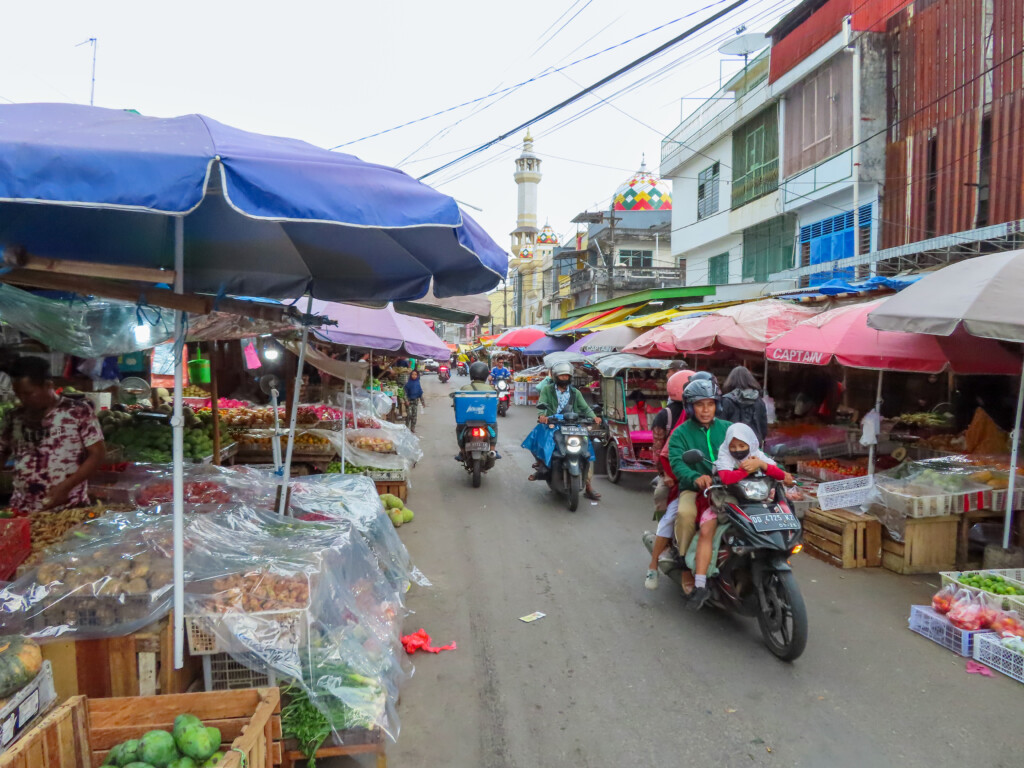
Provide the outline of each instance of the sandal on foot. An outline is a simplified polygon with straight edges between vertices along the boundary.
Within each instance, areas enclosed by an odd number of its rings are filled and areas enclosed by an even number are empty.
[[[590,490],[585,490],[583,495],[587,498],[595,501],[600,500],[601,496],[600,494],[594,491]]]

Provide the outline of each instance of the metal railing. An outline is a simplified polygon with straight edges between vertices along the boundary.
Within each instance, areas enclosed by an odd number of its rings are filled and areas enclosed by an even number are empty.
[[[732,186],[731,207],[734,209],[773,192],[778,188],[779,177],[778,158],[759,166],[734,180]]]

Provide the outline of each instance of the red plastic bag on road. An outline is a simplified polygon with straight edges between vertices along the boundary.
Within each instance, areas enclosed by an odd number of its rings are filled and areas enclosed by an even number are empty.
[[[442,647],[433,647],[430,645],[431,639],[424,629],[420,628],[417,632],[402,637],[401,640],[407,654],[412,654],[419,650],[431,653],[438,653],[442,651],[456,650],[456,643],[454,642]]]

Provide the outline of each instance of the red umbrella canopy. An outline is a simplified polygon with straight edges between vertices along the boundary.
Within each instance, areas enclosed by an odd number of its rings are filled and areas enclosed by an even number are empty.
[[[691,328],[703,317],[689,317],[664,324],[642,334],[622,349],[622,352],[637,354],[645,357],[656,358],[673,357],[678,353],[676,347],[676,338]]]
[[[818,314],[819,309],[774,299],[769,299],[724,308],[702,318],[683,333],[677,334],[675,338],[675,351],[685,353],[711,350],[718,347],[761,353],[769,343],[801,322]]]
[[[493,346],[508,347],[526,347],[545,335],[545,329],[540,326],[526,326],[528,327],[514,328],[509,330],[502,334],[493,342]]]
[[[971,336],[960,329],[948,338],[921,334],[879,331],[867,326],[867,315],[888,299],[846,306],[831,310],[804,321],[768,345],[765,351],[768,360],[826,366],[832,359],[847,367],[902,372],[937,373],[949,368],[960,374],[996,374],[1015,375],[1019,373],[1020,360],[997,342]]]

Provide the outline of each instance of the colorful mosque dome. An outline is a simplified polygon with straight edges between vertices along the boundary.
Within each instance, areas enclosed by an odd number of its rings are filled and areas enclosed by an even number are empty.
[[[532,258],[534,254],[533,247],[527,244],[522,247],[518,253],[517,258],[524,259],[528,259]]]
[[[659,179],[648,171],[644,160],[638,171],[616,191],[613,200],[614,210],[636,211],[671,210],[672,206],[671,193],[666,185]]]
[[[554,245],[559,245],[559,238],[550,225],[546,223],[537,238],[537,244]]]

